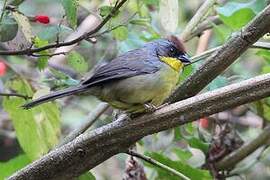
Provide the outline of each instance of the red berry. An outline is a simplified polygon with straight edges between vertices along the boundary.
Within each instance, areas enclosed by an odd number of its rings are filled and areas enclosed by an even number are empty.
[[[208,119],[206,118],[201,118],[199,121],[200,126],[203,128],[208,128],[209,124]]]
[[[4,76],[6,74],[6,70],[7,68],[5,63],[1,61],[0,62],[0,76]]]
[[[49,17],[45,15],[38,15],[34,17],[34,21],[37,22],[43,23],[44,24],[48,24],[50,21]]]

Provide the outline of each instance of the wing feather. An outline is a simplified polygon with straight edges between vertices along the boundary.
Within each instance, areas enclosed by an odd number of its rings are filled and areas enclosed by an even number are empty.
[[[160,62],[157,56],[154,56],[141,49],[137,49],[128,52],[123,55],[118,57],[107,64],[104,65],[97,69],[91,77],[81,82],[82,85],[92,86],[101,83],[107,82],[113,80],[121,79],[131,77],[138,75],[154,73],[159,70],[160,66],[159,62]]]

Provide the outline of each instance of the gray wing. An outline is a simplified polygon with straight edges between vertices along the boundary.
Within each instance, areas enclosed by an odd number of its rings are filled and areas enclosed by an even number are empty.
[[[137,49],[128,52],[118,57],[107,64],[98,68],[91,77],[81,82],[82,85],[89,86],[95,85],[101,83],[108,82],[112,80],[114,80],[126,78],[138,75],[154,73],[160,69],[160,66],[158,57],[154,55],[152,55],[141,49]]]

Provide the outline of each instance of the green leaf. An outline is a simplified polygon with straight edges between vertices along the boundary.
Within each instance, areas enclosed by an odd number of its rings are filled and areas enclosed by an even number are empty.
[[[251,0],[247,2],[238,2],[234,1],[226,3],[226,4],[222,7],[217,8],[217,11],[221,19],[224,23],[225,24],[232,28],[236,30],[240,28],[246,24],[258,13],[266,6],[266,2],[261,0]]]
[[[88,173],[85,173],[77,178],[79,179],[77,180],[96,180],[95,176],[90,172],[86,172]]]
[[[197,179],[204,180],[208,180],[212,179],[212,178],[208,171],[194,168],[187,164],[180,161],[175,161],[159,153],[153,152],[147,152],[146,154],[157,161],[169,167],[174,169],[188,177],[192,180],[199,180]],[[158,177],[155,179],[164,180],[168,180],[166,179],[175,180],[179,180],[179,177],[174,175],[163,169],[157,167],[151,164],[147,164],[149,163],[145,164],[156,170],[158,174]]]
[[[27,17],[20,13],[16,11],[12,11],[12,14],[15,19],[16,20],[18,24],[20,29],[24,35],[25,39],[29,42],[32,42],[33,37],[34,37],[32,33],[32,29],[29,21]]]
[[[18,30],[18,25],[14,18],[10,17],[11,16],[4,15],[1,23],[0,24],[0,41],[3,42],[9,41],[15,38],[17,34]]]
[[[176,127],[175,129],[174,127],[174,139],[177,141],[183,138],[182,137],[180,130],[180,127]]]
[[[0,162],[0,171],[1,169],[0,178],[1,180],[4,179],[5,179],[11,175],[18,170],[24,167],[30,163],[31,163],[30,159],[24,154],[20,155],[19,155],[12,159],[7,162]]]
[[[59,136],[60,132],[60,113],[58,108],[55,104],[51,103],[47,103],[36,107],[30,110],[26,110],[21,107],[27,101],[22,98],[16,97],[5,97],[3,101],[3,106],[4,110],[8,113],[11,119],[16,132],[16,135],[21,146],[24,151],[31,160],[35,160],[45,154],[58,143]],[[11,89],[17,93],[29,96],[33,95],[32,89],[25,79],[16,79],[12,81],[9,81],[6,85],[6,87]]]
[[[113,30],[112,33],[115,39],[122,41],[126,40],[128,37],[128,30],[126,26],[122,26],[118,27],[119,28]]]
[[[46,68],[48,64],[49,56],[42,56],[38,58],[38,62],[37,65],[39,70],[42,70]],[[48,41],[47,40],[43,40],[38,37],[35,37],[34,42],[34,46],[38,48],[48,45]],[[42,51],[37,54],[41,55],[47,55],[49,54],[47,50],[43,51]]]
[[[158,5],[159,3],[159,1],[155,0],[143,0],[143,2],[147,5]]]
[[[186,150],[185,150],[178,148],[174,148],[173,151],[177,156],[181,162],[182,161],[185,162],[192,157],[192,153]]]
[[[83,56],[82,56],[78,53],[75,51],[71,51],[73,52],[69,53],[68,57],[67,61],[68,59],[68,65],[70,66],[76,71],[80,73],[84,73],[87,72],[88,68],[88,64],[85,60]]]
[[[226,25],[218,25],[218,26],[213,23],[212,22],[214,32],[216,36],[214,36],[218,38],[216,39],[221,43],[223,43],[228,39],[232,32]]]
[[[132,24],[142,26],[149,26],[150,24],[150,18],[142,18],[140,19],[135,19],[130,21],[129,23]]]
[[[63,39],[65,39],[71,32],[72,34],[72,29],[66,26],[62,25],[61,26],[57,25],[52,25],[50,26],[46,26],[41,29],[42,30],[38,32],[37,36],[41,39],[46,40],[50,42],[55,42],[55,40],[57,39],[57,35],[60,40]]]
[[[199,149],[202,151],[206,154],[208,152],[209,144],[207,143],[201,142],[203,141],[195,137],[184,137],[184,139],[188,142],[189,146],[194,148]]]
[[[78,0],[62,0],[62,5],[65,11],[67,18],[68,21],[72,28],[76,28],[77,24],[77,12],[78,4]]]
[[[194,69],[193,65],[189,65],[189,66],[184,67],[183,71],[180,77],[180,82],[181,82],[186,79],[190,74],[191,76],[191,72],[192,73]]]
[[[266,66],[262,67],[261,73],[263,74],[270,73],[270,66]]]
[[[110,6],[104,5],[106,6],[101,6],[99,9],[99,13],[101,17],[105,17],[109,15],[109,14],[113,8],[114,7]]]
[[[268,50],[258,50],[256,54],[257,55],[261,57],[265,60],[267,60],[265,61],[269,64],[267,65],[270,65],[270,51]]]

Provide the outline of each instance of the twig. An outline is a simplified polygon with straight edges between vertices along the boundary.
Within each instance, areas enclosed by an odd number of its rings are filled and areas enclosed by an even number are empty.
[[[125,153],[130,155],[136,157],[145,161],[149,163],[166,171],[167,171],[172,174],[181,178],[182,179],[186,180],[190,180],[190,178],[186,177],[186,176],[178,171],[174,170],[176,169],[170,168],[170,167],[163,164],[153,159],[152,158],[145,155],[140,154],[132,150],[129,150]]]
[[[189,36],[192,31],[199,23],[204,16],[209,10],[216,2],[216,0],[206,0],[189,22],[186,26],[182,33],[181,33],[180,37],[184,42],[188,36]]]
[[[267,126],[259,136],[247,144],[243,146],[227,156],[223,159],[215,164],[216,169],[221,170],[229,169],[229,168],[233,167],[239,162],[252,153],[257,149],[262,146],[266,144],[270,137],[270,126]]]
[[[270,31],[270,5],[269,5],[261,12],[248,24],[239,32],[232,37],[220,48],[211,55],[204,63],[204,64],[199,67],[199,69],[186,79],[176,90],[169,98],[166,102],[174,102],[193,96],[201,91],[205,87],[214,79],[228,67],[246,50],[261,37],[265,34]]]
[[[218,16],[211,16],[209,17],[205,20],[199,24],[197,25],[199,26],[195,27],[193,31],[184,39],[184,42],[189,41],[191,39],[196,36],[200,36],[203,32],[204,31],[213,27],[213,23],[214,24],[218,25],[222,23],[222,22],[219,18]]]
[[[3,4],[2,11],[0,19],[0,25],[2,22],[5,11],[6,6],[7,4],[7,0],[4,0]]]
[[[17,97],[24,98],[26,101],[26,99],[30,99],[33,98],[29,96],[16,93],[0,93],[0,96],[13,97]]]
[[[110,106],[106,103],[100,103],[96,108],[95,110],[94,110],[88,115],[89,119],[78,128],[74,130],[67,136],[63,139],[63,141],[57,146],[59,147],[71,141],[81,134],[83,133],[93,125],[98,119],[109,107]]]
[[[37,57],[52,57],[58,55],[66,55],[66,53],[64,52],[59,52],[59,53],[45,54],[33,54],[30,56]]]
[[[145,136],[197,120],[198,118],[208,116],[237,106],[264,98],[270,96],[270,73],[238,83],[234,84],[181,101],[167,106],[152,113],[144,115],[134,119],[128,119],[116,120],[111,123],[79,136],[71,142],[64,145],[52,151],[40,159],[20,170],[10,177],[9,180],[18,179],[24,180],[25,179],[69,179],[78,176],[82,173],[94,167],[116,154],[127,151],[128,147],[138,140]]]
[[[204,53],[202,53],[198,55],[196,55],[190,58],[190,59],[192,62],[192,64],[202,60],[203,59],[207,58],[208,57],[216,51],[220,49],[223,46],[220,46],[213,48],[203,52]],[[256,48],[270,50],[270,43],[265,42],[261,42],[259,41],[255,43],[250,47],[252,48]]]
[[[31,55],[34,53],[35,53],[49,49],[72,45],[81,41],[88,38],[99,31],[115,14],[119,9],[127,0],[123,0],[118,3],[114,7],[111,11],[97,27],[89,32],[84,34],[73,40],[65,42],[57,43],[58,42],[54,43],[41,47],[37,48],[29,48],[21,50],[15,51],[0,51],[0,55]]]

